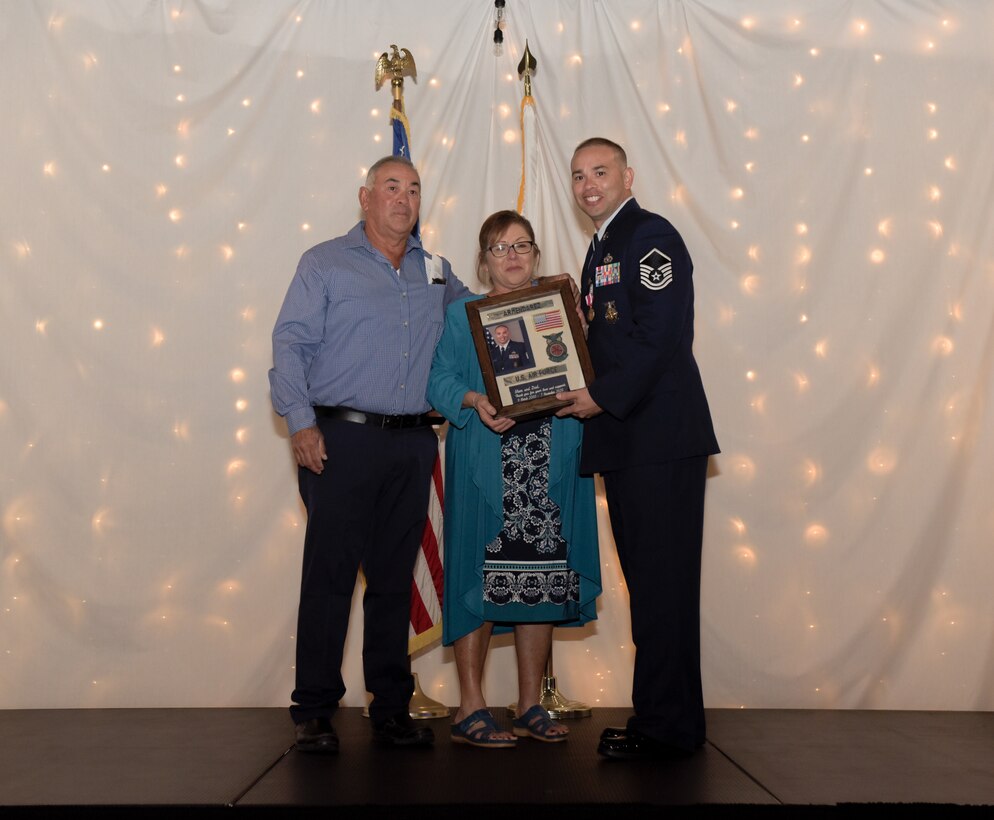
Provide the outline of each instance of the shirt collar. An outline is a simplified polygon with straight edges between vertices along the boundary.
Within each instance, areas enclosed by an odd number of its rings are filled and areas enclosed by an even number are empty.
[[[635,197],[629,196],[625,201],[621,203],[617,209],[605,220],[596,232],[598,241],[602,241],[609,225],[621,210]]]

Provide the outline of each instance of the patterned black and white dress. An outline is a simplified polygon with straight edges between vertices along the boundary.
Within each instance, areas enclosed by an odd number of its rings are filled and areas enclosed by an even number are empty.
[[[551,425],[550,418],[517,424],[501,438],[501,465],[503,481],[503,527],[494,540],[487,544],[483,570],[484,620],[501,623],[574,621],[578,616],[580,582],[578,574],[567,565],[568,545],[561,536],[560,508],[549,496],[549,476]]]

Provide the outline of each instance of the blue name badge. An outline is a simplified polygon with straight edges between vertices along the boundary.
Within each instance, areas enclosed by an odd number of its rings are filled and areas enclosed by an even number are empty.
[[[615,262],[610,264],[599,266],[595,268],[595,287],[600,287],[619,283],[621,278],[620,271],[620,263]]]

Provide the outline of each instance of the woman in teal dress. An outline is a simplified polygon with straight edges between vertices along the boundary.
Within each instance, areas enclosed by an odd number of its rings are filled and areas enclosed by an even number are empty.
[[[541,681],[551,646],[553,625],[578,626],[596,618],[596,598],[601,592],[593,480],[578,473],[582,426],[574,419],[547,418],[521,423],[496,416],[485,389],[466,313],[466,302],[487,296],[475,296],[450,304],[428,382],[428,401],[451,423],[446,438],[446,475],[444,551],[443,643],[454,647],[460,686],[460,703],[451,732],[453,741],[491,748],[508,748],[521,736],[555,743],[566,739],[568,728],[554,722],[539,703]],[[500,211],[490,216],[481,227],[478,274],[494,296],[532,287],[540,254],[531,224],[514,211]],[[518,700],[512,733],[500,731],[487,708],[482,690],[483,669],[491,634],[514,630],[518,672]]]

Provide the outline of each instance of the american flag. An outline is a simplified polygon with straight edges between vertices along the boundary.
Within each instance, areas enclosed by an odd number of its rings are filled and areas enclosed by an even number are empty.
[[[543,331],[555,329],[563,327],[563,320],[560,311],[556,310],[552,310],[537,314],[533,318],[536,331]]]
[[[442,552],[443,504],[444,498],[441,459],[436,455],[426,521],[412,579],[409,640],[408,653],[412,654],[441,638],[442,625],[443,571]],[[391,122],[393,134],[393,155],[411,159],[409,126],[406,116],[395,107],[391,107]],[[421,237],[418,223],[411,232],[416,236]]]

